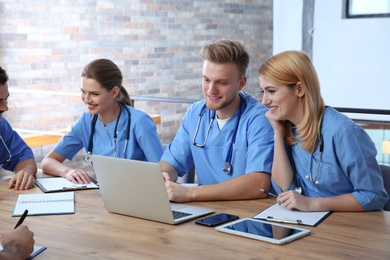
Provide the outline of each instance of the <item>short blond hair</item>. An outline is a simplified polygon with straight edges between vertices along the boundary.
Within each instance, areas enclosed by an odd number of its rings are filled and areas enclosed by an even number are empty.
[[[248,67],[250,59],[249,55],[242,44],[237,41],[234,41],[225,39],[221,39],[214,42],[206,43],[201,49],[200,54],[203,59],[217,64],[230,63],[230,62],[236,64],[239,73],[239,77],[246,76],[246,71]]]

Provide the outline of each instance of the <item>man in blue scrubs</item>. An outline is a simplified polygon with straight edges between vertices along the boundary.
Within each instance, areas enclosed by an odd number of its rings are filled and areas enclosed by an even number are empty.
[[[204,60],[203,67],[202,88],[205,99],[190,106],[173,141],[167,147],[160,161],[170,201],[180,202],[218,200],[232,200],[262,198],[266,196],[260,189],[268,190],[270,186],[270,175],[273,158],[273,130],[265,116],[267,109],[253,97],[247,93],[242,91],[246,84],[247,79],[245,75],[249,62],[249,55],[239,42],[224,39],[204,45],[201,50],[201,56]],[[195,187],[184,186],[176,183],[178,176],[183,176],[193,164],[195,165],[199,185]]]
[[[15,175],[9,180],[9,188],[14,188],[20,190],[26,190],[34,187],[35,179],[35,175],[37,171],[37,167],[32,150],[12,128],[5,118],[2,117],[3,112],[8,111],[8,107],[7,104],[9,95],[8,88],[8,76],[5,70],[0,66],[0,164],[4,170],[14,171]]]

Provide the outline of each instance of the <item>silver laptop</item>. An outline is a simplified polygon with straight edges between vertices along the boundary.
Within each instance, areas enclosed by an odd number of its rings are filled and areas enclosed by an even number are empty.
[[[180,204],[170,203],[159,164],[155,163],[110,157],[95,155],[91,155],[92,162],[99,186],[101,194],[106,210],[110,212],[160,222],[171,224],[177,224],[186,221],[214,212],[214,210],[186,205]]]

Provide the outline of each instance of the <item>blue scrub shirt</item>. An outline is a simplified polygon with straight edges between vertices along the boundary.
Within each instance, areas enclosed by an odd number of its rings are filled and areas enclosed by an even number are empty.
[[[34,155],[31,149],[24,141],[17,132],[13,130],[9,123],[5,118],[1,117],[0,120],[0,134],[3,138],[6,145],[11,153],[12,157],[10,161],[2,166],[5,170],[13,171],[13,170],[17,163],[29,159],[34,159]],[[0,157],[1,163],[9,158],[9,154],[3,143],[0,140]]]
[[[127,159],[155,162],[159,161],[163,152],[163,148],[158,136],[155,123],[151,117],[147,114],[130,106],[125,107],[130,111],[131,117],[130,134],[126,154]],[[91,131],[91,123],[94,115],[85,112],[77,121],[70,130],[59,142],[55,147],[53,151],[70,160],[83,148],[88,149],[89,142]],[[114,133],[116,120],[110,123],[106,126],[98,119],[95,126],[95,131],[93,137],[93,148],[92,153],[97,155],[110,156],[115,156]],[[127,125],[129,118],[128,114],[125,109],[122,109],[117,128],[117,146],[116,157],[124,158],[124,150],[128,129]]]
[[[220,131],[216,118],[212,124],[207,141],[203,148],[197,147],[193,144],[193,139],[197,127],[199,116],[205,104],[205,100],[199,101],[190,106],[182,121],[181,125],[174,139],[168,146],[161,159],[173,165],[178,172],[179,176],[183,176],[194,162],[199,184],[202,185],[219,183],[236,177],[242,175],[254,172],[271,172],[273,159],[273,130],[264,114],[269,110],[248,93],[242,92],[240,94],[244,102],[243,106],[243,110],[237,132],[236,141],[233,146],[232,161],[232,172],[231,176],[222,170],[230,145],[239,115],[239,108],[235,113],[226,123],[224,127]],[[197,144],[202,144],[205,140],[213,111],[206,109],[201,119],[199,129],[196,139]]]
[[[297,180],[298,186],[302,187],[303,194],[308,197],[317,198],[329,197],[351,193],[365,210],[378,210],[382,209],[388,199],[388,195],[384,187],[382,175],[376,160],[376,156],[377,152],[374,144],[364,129],[355,123],[349,118],[330,107],[327,107],[324,114],[321,130],[324,146],[323,154],[317,179],[320,183],[314,184],[305,177],[310,175],[310,161],[312,160],[312,176],[313,180],[317,174],[320,153],[318,145],[315,151],[312,155],[298,144],[292,146],[292,153],[297,173]],[[273,188],[280,194],[280,189],[272,178]],[[292,183],[290,190],[296,186]]]

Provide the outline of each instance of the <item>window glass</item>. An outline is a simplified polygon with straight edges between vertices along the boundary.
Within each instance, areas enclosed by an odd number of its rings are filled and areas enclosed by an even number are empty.
[[[348,0],[347,3],[347,18],[364,17],[381,17],[390,16],[390,0]]]

